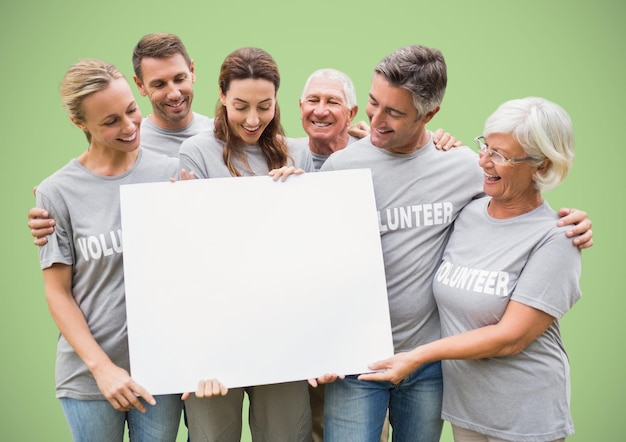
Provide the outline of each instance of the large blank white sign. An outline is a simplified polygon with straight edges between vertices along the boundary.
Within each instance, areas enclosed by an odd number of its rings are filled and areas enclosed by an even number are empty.
[[[200,379],[217,378],[229,388],[309,379],[326,373],[349,374],[368,372],[367,364],[393,355],[393,348],[378,223],[370,170],[333,171],[291,176],[284,182],[275,182],[269,177],[244,177],[128,185],[120,187],[128,328],[132,377],[154,395],[194,391]]]

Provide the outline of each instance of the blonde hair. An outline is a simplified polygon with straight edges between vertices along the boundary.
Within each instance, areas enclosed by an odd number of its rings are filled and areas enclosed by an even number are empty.
[[[63,78],[59,90],[63,107],[65,108],[70,118],[74,122],[85,122],[83,104],[84,100],[89,96],[95,93],[106,89],[114,79],[124,78],[123,74],[113,65],[107,62],[95,59],[85,59],[76,63],[69,68]],[[85,132],[88,141],[91,141],[90,133]]]

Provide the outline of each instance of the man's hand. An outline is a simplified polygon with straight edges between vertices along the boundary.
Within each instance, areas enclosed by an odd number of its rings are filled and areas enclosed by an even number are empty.
[[[348,128],[348,134],[357,138],[363,138],[370,134],[370,127],[367,123],[363,121],[359,121]]]
[[[560,208],[557,214],[561,217],[558,221],[558,226],[573,225],[566,232],[567,237],[573,238],[573,244],[582,250],[583,249],[592,247],[594,242],[592,237],[593,233],[591,229],[592,223],[589,219],[586,212],[573,208]]]
[[[55,221],[49,217],[49,214],[46,210],[34,207],[28,211],[28,224],[31,234],[34,238],[34,244],[38,246],[44,246],[48,241],[47,236],[54,232]]]

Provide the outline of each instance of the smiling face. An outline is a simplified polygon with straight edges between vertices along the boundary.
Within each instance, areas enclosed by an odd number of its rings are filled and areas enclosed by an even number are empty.
[[[86,97],[83,101],[83,110],[84,120],[79,122],[73,121],[77,126],[91,135],[90,149],[111,149],[122,152],[130,152],[136,150],[139,146],[139,129],[142,117],[141,112],[135,100],[129,85],[125,78],[112,79],[108,87]]]
[[[142,80],[139,80],[135,75],[134,79],[142,96],[147,96],[151,103],[153,111],[152,117],[157,125],[166,129],[182,129],[191,123],[193,116],[191,109],[193,98],[193,85],[195,78],[193,61],[189,66],[181,54],[177,53],[169,57],[162,58],[144,57],[141,61]]]
[[[262,133],[275,116],[276,96],[276,91],[273,83],[264,79],[244,79],[231,81],[226,94],[220,93],[220,102],[226,109],[230,129],[249,145],[257,144]]]
[[[486,194],[492,197],[492,205],[511,211],[523,213],[536,207],[541,200],[540,192],[535,185],[533,176],[539,168],[535,163],[528,161],[515,163],[495,164],[485,152],[480,154],[479,164],[484,170],[483,188]],[[506,134],[494,133],[485,138],[485,143],[488,148],[501,154],[506,158],[520,158],[528,156],[521,145],[517,142],[512,134]]]
[[[375,74],[372,83],[366,110],[371,126],[371,141],[373,145],[395,153],[410,153],[422,147],[428,141],[425,125],[432,118],[439,108],[420,118],[410,92],[404,89],[392,86],[381,74]]]
[[[302,124],[312,143],[323,143],[330,144],[334,142],[344,148],[348,141],[348,128],[357,111],[356,107],[352,109],[347,108],[346,99],[341,81],[324,77],[318,77],[311,80],[307,88],[304,99],[300,104]]]

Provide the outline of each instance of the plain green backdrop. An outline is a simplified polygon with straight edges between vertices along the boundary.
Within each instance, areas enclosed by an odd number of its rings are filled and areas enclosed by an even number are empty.
[[[131,79],[131,50],[140,37],[155,30],[176,33],[182,38],[196,64],[195,110],[212,116],[217,94],[217,76],[221,60],[234,49],[244,46],[261,46],[274,56],[281,70],[282,83],[279,94],[284,126],[289,136],[302,136],[297,101],[307,74],[320,67],[334,67],[346,71],[355,82],[361,107],[358,118],[363,120],[372,69],[380,59],[400,46],[417,43],[440,48],[448,60],[449,86],[441,109],[430,128],[443,127],[468,144],[481,132],[485,118],[504,100],[532,95],[542,96],[561,104],[571,115],[576,132],[577,158],[569,177],[559,189],[545,195],[553,208],[574,206],[586,210],[593,222],[595,247],[583,252],[582,300],[562,320],[562,330],[572,365],[572,408],[576,432],[571,441],[618,441],[626,431],[624,359],[625,345],[624,291],[618,275],[624,263],[624,234],[618,227],[624,213],[623,185],[619,185],[625,165],[623,148],[626,94],[626,4],[621,0],[438,1],[434,2],[379,0],[258,1],[186,2],[151,0],[93,2],[87,1],[7,0],[0,7],[1,142],[4,173],[1,178],[2,204],[0,302],[0,390],[1,394],[0,437],[2,441],[69,441],[70,435],[54,392],[54,359],[57,330],[47,310],[37,254],[26,226],[26,212],[34,203],[32,187],[87,148],[83,134],[70,123],[59,101],[57,87],[68,65],[83,57],[101,58],[115,64]],[[148,100],[135,94],[145,115],[150,111]],[[443,441],[452,440],[446,423]]]

